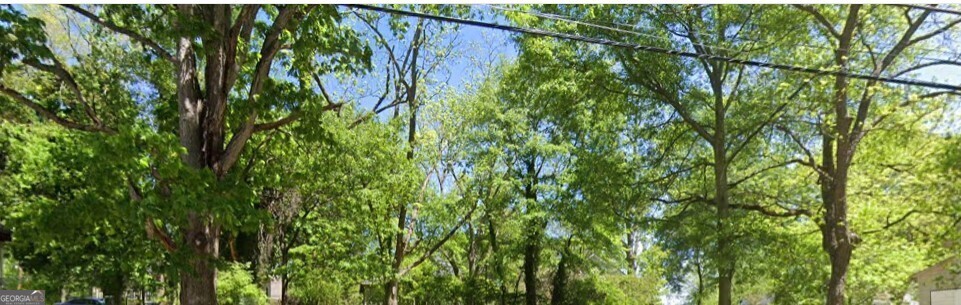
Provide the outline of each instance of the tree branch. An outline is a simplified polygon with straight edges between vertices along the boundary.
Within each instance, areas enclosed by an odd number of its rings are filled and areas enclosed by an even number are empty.
[[[917,42],[928,38],[921,38],[911,39],[932,11],[926,10],[911,24],[891,50],[886,54],[881,63],[872,73],[871,75],[876,77],[881,75],[907,47]],[[854,136],[850,140],[856,142],[861,136],[871,103],[875,91],[870,89],[877,84],[877,80],[872,79],[868,81],[865,89],[859,102],[858,108],[851,132]]]
[[[272,122],[266,123],[255,124],[252,132],[259,132],[279,128],[287,125],[295,121],[301,117],[301,112],[297,111],[294,111],[287,116],[278,120]]]
[[[108,134],[113,134],[116,132],[106,127],[86,125],[79,123],[60,117],[51,111],[44,108],[40,105],[34,102],[17,91],[0,84],[0,92],[10,97],[17,102],[37,112],[43,117],[52,121],[57,124],[69,129],[91,132],[102,132]]]
[[[250,41],[256,16],[260,9],[260,5],[244,5],[231,28],[227,34],[227,38],[225,41],[227,54],[225,56],[225,67],[228,67],[224,79],[225,88],[232,88],[239,74],[241,67],[236,64],[237,60],[237,55],[242,52],[246,54],[248,50],[238,50],[239,45],[247,48],[246,44]]]
[[[286,5],[280,11],[275,19],[264,40],[260,55],[261,57],[256,65],[248,94],[248,103],[252,103],[256,101],[257,97],[263,89],[263,84],[269,76],[270,68],[274,58],[280,48],[280,35],[287,27],[297,11],[296,9],[297,5]],[[225,175],[238,159],[246,143],[254,132],[258,115],[257,110],[251,110],[247,119],[237,132],[234,133],[227,145],[219,162],[215,166],[215,171],[219,177]]]
[[[684,107],[676,97],[671,95],[668,91],[658,84],[641,81],[642,86],[646,87],[660,96],[681,116],[682,120],[693,128],[694,128],[698,135],[709,142],[713,143],[713,137],[702,124],[695,119],[688,111],[687,107]],[[623,93],[627,95],[641,97],[641,96],[635,93],[627,92]]]
[[[148,217],[145,221],[145,227],[148,237],[156,239],[160,242],[162,247],[169,252],[173,252],[176,251],[176,247],[169,235],[156,226],[152,218]],[[128,175],[127,180],[128,192],[132,200],[136,202],[139,202],[143,200],[143,194],[141,190],[137,188],[132,179]]]
[[[750,174],[729,184],[729,188],[735,188],[742,183],[766,171],[786,166],[792,164],[797,164],[804,163],[804,161],[797,159],[793,159],[787,161],[781,162],[764,168]]]
[[[175,60],[174,56],[157,43],[129,29],[124,28],[101,18],[94,14],[76,5],[70,4],[63,4],[61,5],[75,12],[86,17],[92,21],[114,31],[115,32],[123,34],[140,43],[154,50],[158,56],[173,63]]]
[[[793,6],[813,16],[834,38],[839,39],[841,38],[841,34],[837,31],[832,23],[814,7],[810,5],[795,4]]]
[[[23,63],[42,71],[54,74],[58,79],[67,84],[68,87],[78,100],[85,113],[91,120],[95,126],[103,127],[103,123],[86,100],[78,84],[70,73],[65,69],[60,61],[55,58],[51,60],[55,63],[52,65],[43,64],[34,58],[25,58]]]
[[[731,204],[730,207],[736,209],[746,210],[758,212],[765,215],[773,217],[786,217],[807,216],[811,216],[812,214],[809,210],[805,209],[786,209],[781,212],[768,209],[760,205],[735,204]]]
[[[940,65],[948,65],[957,66],[961,67],[961,62],[948,60],[938,60],[916,65],[910,67],[898,72],[890,77],[896,78],[904,75],[908,73],[922,69],[928,67]]]
[[[756,129],[751,132],[733,151],[728,159],[729,162],[735,160],[736,156],[750,143],[752,139],[756,137],[765,127],[773,123],[777,119],[779,115],[787,105],[786,103],[782,103],[780,106],[773,111],[765,121],[758,125]]]
[[[949,30],[953,27],[961,23],[961,19],[957,19],[950,22],[946,25],[942,27],[927,33],[921,35],[916,38],[910,40],[908,46],[921,42],[943,33]],[[930,12],[928,9],[926,13]],[[921,17],[920,19],[924,20]]]
[[[892,223],[889,218],[890,216],[889,214],[885,221],[887,223],[880,228],[866,231],[862,234],[871,234],[880,232],[888,229],[906,220],[910,216],[919,212],[918,210],[912,209],[894,221]]]
[[[409,266],[403,270],[400,274],[402,276],[413,269],[420,265],[430,257],[454,235],[460,227],[462,227],[471,217],[471,216],[478,206],[475,201],[475,203],[465,216],[453,227],[449,230],[441,240],[436,243],[425,253],[415,261]]]

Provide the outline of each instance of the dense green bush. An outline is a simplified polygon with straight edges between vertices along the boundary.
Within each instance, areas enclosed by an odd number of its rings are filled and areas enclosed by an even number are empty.
[[[322,278],[319,274],[312,273],[291,282],[288,295],[293,304],[314,305],[362,304],[362,300],[359,294],[359,289],[355,290],[351,286],[342,284]]]
[[[224,270],[219,270],[216,285],[219,304],[224,305],[267,305],[267,296],[254,282],[251,274],[247,269],[247,265],[238,263],[232,263]]]

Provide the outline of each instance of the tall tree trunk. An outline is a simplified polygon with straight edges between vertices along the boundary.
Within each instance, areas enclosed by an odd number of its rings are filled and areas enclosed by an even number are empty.
[[[822,181],[822,200],[825,207],[824,218],[824,223],[821,227],[822,235],[822,247],[828,254],[831,265],[831,275],[828,282],[827,305],[845,305],[845,298],[846,278],[854,246],[856,242],[856,236],[847,226],[847,209],[846,186],[850,158],[849,147],[843,143],[838,143],[836,159],[837,163],[836,168],[829,169],[831,176],[830,181]],[[826,139],[825,154],[832,154],[833,141]]]
[[[408,131],[408,138],[409,150],[407,153],[407,160],[413,160],[416,141],[417,119],[417,115],[418,105],[417,101],[418,79],[418,60],[423,31],[423,19],[418,21],[412,41],[411,47],[410,82],[407,88],[406,100],[407,104],[410,108],[410,113]],[[392,266],[392,275],[385,286],[385,304],[390,305],[397,305],[399,302],[399,282],[402,270],[401,269],[407,250],[407,241],[408,237],[405,233],[407,221],[407,203],[401,203],[398,213],[397,220],[397,233],[395,237],[395,246]]]
[[[182,305],[217,305],[216,288],[215,284],[217,271],[215,261],[219,253],[219,229],[211,223],[210,217],[200,216],[192,212],[188,217],[189,223],[185,239],[190,247],[191,255],[188,262],[190,268],[181,272],[181,281],[180,300]]]
[[[228,51],[227,37],[231,26],[231,7],[227,5],[210,5],[204,6],[178,5],[178,9],[182,14],[202,17],[212,31],[201,36],[204,48],[204,91],[201,91],[197,68],[197,56],[193,46],[195,38],[191,36],[180,37],[177,54],[178,70],[177,94],[180,122],[179,135],[181,144],[187,151],[182,156],[184,163],[199,171],[212,170],[220,180],[226,173],[222,160],[224,148],[224,120],[227,98],[231,85],[225,79],[227,71],[233,67],[227,63],[236,55]],[[180,305],[217,305],[215,284],[217,271],[215,262],[219,257],[219,246],[220,230],[214,219],[207,212],[191,211],[188,215],[188,225],[184,232],[184,245],[189,248],[188,264],[190,269],[181,271]]]
[[[124,297],[125,287],[125,279],[122,273],[118,273],[111,276],[107,276],[102,283],[103,293],[104,298],[107,302],[107,305],[120,305],[125,296]]]
[[[187,270],[181,271],[180,303],[186,305],[217,305],[215,286],[216,269],[213,263],[207,259],[196,257],[190,259],[189,265],[192,270]]]
[[[732,305],[733,278],[735,269],[735,258],[731,244],[732,241],[730,229],[728,224],[730,215],[728,198],[727,193],[727,176],[726,164],[722,165],[726,161],[716,158],[714,162],[721,162],[716,164],[715,168],[716,180],[717,222],[717,226],[719,237],[717,247],[719,257],[718,300],[718,305]]]
[[[386,304],[391,305],[397,305],[399,302],[399,284],[397,279],[391,279],[385,286],[385,291],[387,294],[385,301]]]
[[[477,282],[477,242],[478,234],[472,222],[468,222],[468,240],[467,263],[467,290],[464,296],[464,304],[469,305],[478,305],[477,294],[477,290],[472,288],[477,287],[478,280]]]
[[[695,264],[697,277],[698,282],[697,305],[702,305],[704,292],[705,292],[704,287],[703,277],[702,264],[699,257],[700,254],[696,254]]]
[[[538,280],[537,276],[539,264],[539,260],[543,227],[546,226],[546,222],[542,221],[535,217],[528,222],[528,232],[525,244],[523,265],[524,273],[525,295],[525,304],[530,305],[536,305],[538,302]],[[526,201],[528,213],[532,213],[532,210],[538,209],[537,204],[537,193],[536,188],[538,183],[536,166],[534,156],[525,162],[527,181],[523,194]]]
[[[714,140],[712,142],[714,158],[715,203],[717,210],[717,232],[719,236],[717,243],[717,252],[719,260],[718,297],[718,305],[732,305],[733,281],[736,257],[731,246],[733,233],[729,224],[730,213],[728,171],[728,160],[726,136],[725,112],[726,106],[723,100],[723,93],[721,85],[720,68],[716,66],[713,71],[715,75],[711,77],[714,92],[715,126]]]
[[[629,231],[626,238],[625,245],[626,248],[625,253],[625,259],[629,266],[630,270],[629,274],[636,275],[639,273],[639,268],[635,253],[636,249],[636,232],[632,224],[632,227]]]
[[[495,271],[499,285],[499,305],[506,305],[508,292],[506,280],[507,281],[503,264],[503,258],[499,253],[499,245],[495,228],[494,222],[488,210],[487,217],[488,235],[491,251],[494,257]]]
[[[844,76],[836,76],[834,86],[834,130],[827,131],[822,140],[822,171],[828,175],[821,174],[822,203],[824,207],[824,223],[821,228],[822,234],[822,246],[829,256],[831,263],[831,276],[828,283],[826,305],[844,305],[846,277],[853,249],[852,233],[847,226],[847,200],[846,193],[848,173],[856,145],[858,135],[851,133],[852,119],[848,113],[848,93],[849,79]],[[849,68],[849,52],[854,36],[854,32],[859,23],[858,16],[860,5],[851,5],[843,29],[838,38],[838,46],[835,53],[835,62],[843,73]]]
[[[178,67],[178,109],[180,121],[179,134],[181,145],[185,147],[186,153],[181,155],[184,163],[197,170],[204,170],[206,166],[204,149],[203,127],[202,120],[204,116],[203,102],[196,71],[196,58],[191,37],[185,36],[180,38],[177,55]],[[220,235],[211,230],[210,219],[191,211],[188,219],[189,224],[184,233],[185,244],[190,248],[189,268],[181,271],[180,305],[217,305],[215,286],[216,268],[213,261],[217,256],[216,245]],[[187,15],[193,14],[195,8],[191,5],[179,5],[178,10]]]
[[[524,252],[524,260],[523,265],[524,273],[525,295],[525,304],[530,305],[536,305],[538,301],[537,288],[538,290],[538,280],[537,276],[538,270],[540,250],[540,239],[539,224],[533,220],[528,229],[529,231]]]
[[[571,301],[567,299],[568,295],[569,269],[571,237],[569,238],[565,247],[561,254],[561,258],[558,265],[553,282],[551,297],[551,305],[562,305],[567,304]]]
[[[288,305],[289,303],[289,299],[287,295],[288,293],[289,281],[289,277],[288,272],[284,272],[281,276],[281,305]]]

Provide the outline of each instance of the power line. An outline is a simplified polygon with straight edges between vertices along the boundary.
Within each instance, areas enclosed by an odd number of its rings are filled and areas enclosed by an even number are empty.
[[[511,11],[538,17],[601,29],[621,33],[642,36],[669,42],[674,42],[669,38],[620,28],[624,26],[632,29],[639,28],[654,30],[650,27],[643,27],[639,25],[633,25],[615,22],[601,22],[605,24],[599,24],[581,20],[575,18],[570,16],[543,12],[532,10],[522,10],[514,8],[492,5],[482,5],[498,10],[507,11]],[[936,53],[940,53],[936,55],[948,56],[945,58],[924,56],[918,56],[919,60],[940,61],[952,61],[956,58],[961,58],[961,53],[953,53],[922,47],[915,46],[913,49]],[[836,48],[803,43],[797,43],[792,45],[801,48],[807,48],[834,52]],[[857,51],[849,50],[849,56],[865,59],[869,59],[879,55],[872,52]],[[744,50],[735,50],[714,45],[708,44],[691,42],[691,44],[714,49],[730,51],[734,53],[739,53]],[[739,38],[739,40],[763,44],[771,44],[770,42],[758,39],[744,38]],[[701,33],[712,37],[714,33]]]
[[[961,10],[954,9],[941,7],[923,5],[907,4],[890,4],[893,6],[897,6],[906,7],[912,9],[916,9],[929,10],[935,12],[951,14],[957,15],[961,16]]]
[[[627,34],[647,37],[668,42],[674,42],[669,38],[651,34],[644,33],[607,26],[574,19],[572,17],[555,14],[545,13],[534,11],[525,11],[506,7],[502,7],[494,5],[484,5],[497,10],[517,12],[543,18],[571,23],[574,24]],[[694,45],[713,49],[729,51],[735,53],[743,52],[740,50],[736,50],[713,45],[690,42]]]
[[[821,75],[845,76],[856,79],[871,80],[906,85],[918,86],[949,90],[961,93],[961,86],[924,81],[882,77],[832,70],[828,70],[740,59],[708,54],[700,54],[657,47],[641,45],[549,31],[531,28],[527,28],[437,15],[359,4],[345,4],[343,6],[392,14],[474,26],[533,35],[579,41],[594,44],[625,48],[639,51],[672,55],[683,57],[725,62],[743,65]]]

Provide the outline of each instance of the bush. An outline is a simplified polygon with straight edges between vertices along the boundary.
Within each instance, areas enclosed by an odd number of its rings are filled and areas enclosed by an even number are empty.
[[[319,274],[311,273],[296,281],[291,282],[288,295],[293,304],[316,305],[361,304],[361,297],[357,294],[353,293],[352,286],[346,286],[339,283],[323,279]],[[375,289],[380,287],[371,287]]]
[[[220,270],[218,275],[216,285],[219,305],[267,305],[267,295],[254,283],[251,273],[247,270],[248,266],[244,264],[237,263],[233,263],[225,270]]]
[[[637,277],[630,275],[591,275],[572,279],[566,294],[566,304],[618,305],[648,305],[660,303],[660,282],[656,279],[645,277]]]

